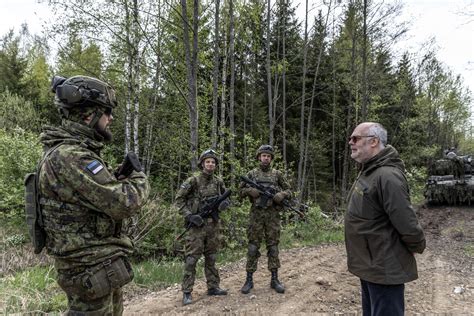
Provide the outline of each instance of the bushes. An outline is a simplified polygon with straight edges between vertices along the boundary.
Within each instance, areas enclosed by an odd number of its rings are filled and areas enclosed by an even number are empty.
[[[24,200],[24,178],[27,173],[32,172],[41,156],[41,147],[37,141],[37,135],[19,128],[15,128],[10,132],[6,132],[5,129],[0,129],[0,169],[2,173],[0,177],[0,212],[9,217],[16,217],[23,216]]]

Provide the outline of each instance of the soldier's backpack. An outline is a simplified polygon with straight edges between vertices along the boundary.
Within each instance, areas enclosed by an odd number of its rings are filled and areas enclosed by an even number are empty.
[[[25,187],[25,213],[28,230],[34,249],[34,254],[39,254],[45,246],[46,240],[46,233],[44,229],[40,200],[38,188],[39,184],[38,179],[41,167],[48,155],[54,151],[60,144],[58,144],[48,150],[37,166],[35,172],[27,174],[24,181]]]

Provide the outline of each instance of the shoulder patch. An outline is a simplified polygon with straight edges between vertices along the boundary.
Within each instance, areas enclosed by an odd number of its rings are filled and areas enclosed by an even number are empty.
[[[95,160],[86,166],[86,169],[94,175],[98,173],[105,168],[104,167],[98,160],[97,160]]]

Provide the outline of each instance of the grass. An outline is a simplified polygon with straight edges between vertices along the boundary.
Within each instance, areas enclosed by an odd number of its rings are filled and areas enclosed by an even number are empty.
[[[45,312],[51,312],[64,310],[66,305],[66,296],[56,283],[56,273],[52,266],[46,267],[34,267],[0,279],[0,302],[1,310],[6,314],[22,312],[22,313],[29,312],[36,313],[40,311]]]
[[[154,290],[168,286],[172,284],[179,283],[181,282],[184,270],[183,269],[183,263],[181,259],[173,258],[175,259],[163,260],[156,260],[144,261],[139,263],[133,264],[133,266],[135,277],[133,282],[140,286],[143,286]],[[198,272],[202,270],[199,268]]]
[[[471,243],[469,244],[464,247],[464,251],[468,257],[474,258],[474,244]]]

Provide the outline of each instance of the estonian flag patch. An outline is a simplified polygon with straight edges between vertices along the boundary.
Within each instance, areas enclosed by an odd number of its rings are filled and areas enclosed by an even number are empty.
[[[104,167],[103,166],[99,161],[95,160],[88,165],[87,165],[86,169],[91,172],[91,173],[95,175],[96,174],[101,171]]]

